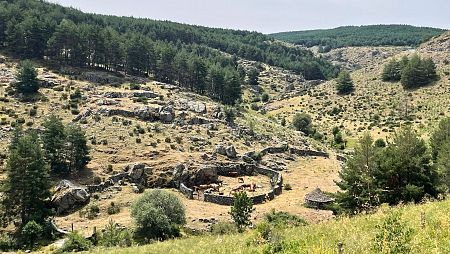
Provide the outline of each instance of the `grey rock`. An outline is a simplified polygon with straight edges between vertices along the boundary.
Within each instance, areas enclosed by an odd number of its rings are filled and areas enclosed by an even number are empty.
[[[55,189],[55,193],[52,198],[51,201],[53,205],[56,209],[57,213],[60,214],[64,213],[79,207],[85,204],[89,201],[90,196],[88,192],[86,187],[79,185],[73,183],[67,180],[63,180],[58,183]]]
[[[226,153],[227,157],[231,158],[235,158],[237,157],[237,153],[234,146],[229,146],[227,147],[226,148]]]
[[[145,164],[141,163],[135,163],[135,164],[127,166],[129,168],[128,173],[129,178],[134,181],[136,181],[142,178],[143,174],[144,174]]]
[[[215,148],[215,153],[226,156],[227,154],[225,146],[222,144],[217,144]]]

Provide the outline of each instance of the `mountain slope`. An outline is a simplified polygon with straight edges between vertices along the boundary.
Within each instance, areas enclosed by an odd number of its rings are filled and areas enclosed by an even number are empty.
[[[206,66],[215,65],[221,70],[235,67],[232,56],[262,62],[292,70],[298,73],[314,73],[314,75],[304,75],[308,79],[322,79],[336,75],[336,68],[326,61],[315,57],[310,51],[284,45],[261,33],[210,28],[181,24],[172,22],[91,14],[87,14],[77,10],[36,0],[0,1],[0,47],[21,58],[43,58],[53,60],[57,66],[62,64],[80,67],[92,67],[101,68],[111,71],[125,71],[140,75],[153,75],[165,82],[175,78],[172,69],[179,73],[186,69],[183,59],[195,59]],[[206,73],[200,68],[189,72]],[[228,57],[218,54],[217,50],[226,53]],[[201,87],[194,89],[200,92],[207,89]],[[178,83],[183,83],[184,79],[177,78]],[[176,59],[178,65],[170,66]],[[193,83],[201,83],[201,79]],[[200,66],[197,62],[194,66]]]
[[[401,126],[411,122],[420,133],[427,133],[432,130],[437,122],[444,117],[450,115],[450,109],[448,105],[450,86],[450,66],[448,62],[450,55],[449,44],[450,38],[448,32],[424,44],[416,50],[401,48],[393,48],[387,49],[376,47],[352,47],[333,50],[323,55],[331,60],[338,59],[352,66],[356,63],[360,63],[351,74],[356,88],[353,94],[346,96],[341,96],[336,93],[336,81],[327,81],[310,89],[306,94],[269,102],[266,106],[268,114],[272,116],[283,117],[290,120],[296,112],[305,112],[311,115],[315,124],[328,136],[328,140],[332,139],[332,127],[338,127],[344,131],[349,139],[349,144],[353,143],[363,132],[368,131],[376,137],[384,138]],[[431,57],[436,64],[440,79],[432,84],[424,87],[412,90],[404,90],[400,83],[382,82],[381,75],[384,65],[392,58],[400,59],[404,55],[410,56],[415,53],[423,57]]]
[[[352,46],[416,46],[434,36],[440,35],[446,31],[442,29],[423,27],[416,27],[408,25],[372,25],[368,26],[347,26],[330,29],[286,32],[271,34],[273,38],[280,40],[302,45],[309,47],[318,45],[319,46],[327,47],[328,49]]]

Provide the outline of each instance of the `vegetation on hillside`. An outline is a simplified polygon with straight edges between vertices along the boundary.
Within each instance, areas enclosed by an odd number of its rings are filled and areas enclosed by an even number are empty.
[[[172,253],[302,253],[337,253],[339,244],[342,242],[344,253],[394,253],[389,251],[394,249],[400,251],[395,253],[404,253],[410,249],[414,253],[448,253],[450,249],[448,242],[450,235],[449,217],[450,201],[441,202],[429,202],[419,205],[409,204],[391,208],[382,206],[376,213],[351,217],[343,217],[327,222],[297,227],[287,227],[275,229],[269,228],[266,235],[268,240],[261,239],[263,230],[255,230],[242,234],[218,235],[205,235],[188,237],[184,239],[177,239],[153,244],[122,249],[115,248],[107,249],[101,248],[92,250],[93,253],[153,253],[157,254]],[[268,250],[278,250],[272,252]]]
[[[436,66],[431,58],[427,58],[423,59],[418,55],[414,55],[410,58],[404,57],[399,61],[393,59],[385,65],[383,70],[382,77],[383,81],[390,81],[395,82],[400,81],[405,89],[414,88],[422,86],[427,85],[436,80],[438,77],[436,70]]]
[[[354,91],[355,88],[353,82],[349,73],[345,71],[341,71],[338,76],[336,80],[336,87],[338,94],[343,95],[349,94]]]
[[[434,28],[422,27],[416,27],[408,25],[371,25],[367,26],[348,26],[331,29],[288,32],[272,34],[273,38],[309,47],[316,46],[320,46],[320,51],[326,52],[334,48],[338,48],[352,46],[417,46],[433,37],[444,33],[446,30]]]
[[[286,46],[276,42],[268,36],[254,32],[239,31],[192,26],[168,22],[90,14],[86,14],[74,9],[35,0],[21,0],[0,2],[0,47],[17,57],[24,58],[46,59],[55,66],[67,66],[97,68],[114,72],[124,72],[134,75],[151,76],[162,82],[173,83],[195,92],[207,95],[228,104],[233,104],[240,96],[240,88],[243,82],[242,70],[238,70],[237,57],[258,61],[285,68],[304,75],[306,79],[320,79],[331,78],[336,75],[337,68],[325,60],[315,57],[310,51]]]
[[[180,227],[186,223],[185,212],[185,208],[177,196],[164,190],[157,189],[153,190],[150,190],[144,193],[132,206],[131,215],[134,218],[136,226],[136,237],[141,242],[148,242],[151,240],[162,240],[179,236],[180,234]]]
[[[34,248],[37,242],[43,240],[49,240],[54,237],[48,221],[49,217],[55,213],[49,202],[51,195],[51,173],[70,173],[76,170],[83,170],[89,159],[89,150],[86,144],[86,136],[79,126],[71,125],[65,128],[59,118],[52,116],[45,120],[42,133],[29,129],[25,131],[19,126],[14,130],[9,148],[6,166],[6,177],[2,182],[0,186],[2,194],[0,198],[0,220],[3,227],[14,223],[16,234],[8,240],[9,244],[5,246],[0,242],[0,250],[7,250],[24,245]]]
[[[37,72],[36,70],[30,61],[24,61],[19,64],[19,69],[16,75],[17,82],[13,83],[13,86],[16,90],[16,92],[26,94],[30,94],[37,93],[39,89],[39,83],[37,77]]]
[[[371,136],[366,133],[360,140],[353,155],[346,164],[345,168],[339,173],[341,180],[336,184],[343,190],[337,194],[337,204],[334,211],[352,214],[373,209],[383,203],[394,205],[404,202],[419,202],[426,197],[431,197],[435,198],[446,191],[448,169],[444,166],[439,170],[432,162],[432,156],[424,140],[419,137],[411,127],[404,127],[394,134],[386,146],[375,145]],[[447,155],[445,150],[441,149],[439,153]],[[442,132],[439,128],[436,133]],[[448,142],[448,137],[444,142]]]

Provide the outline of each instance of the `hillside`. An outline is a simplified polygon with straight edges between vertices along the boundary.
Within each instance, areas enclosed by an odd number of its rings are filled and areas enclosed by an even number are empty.
[[[275,35],[277,39],[260,33],[203,27],[164,21],[92,14],[38,0],[0,1],[0,191],[1,211],[17,198],[10,189],[25,190],[36,180],[46,180],[41,200],[42,225],[51,226],[58,236],[46,236],[41,244],[29,243],[36,251],[49,252],[61,246],[73,229],[96,244],[93,253],[268,253],[267,248],[275,246],[282,253],[335,253],[339,242],[344,244],[345,253],[377,253],[372,248],[380,225],[385,221],[391,209],[384,206],[372,214],[358,215],[351,218],[337,217],[331,210],[319,209],[339,199],[337,184],[359,138],[367,132],[390,143],[389,137],[403,126],[411,125],[423,139],[424,154],[428,152],[426,142],[440,120],[450,116],[450,33],[439,29],[398,25],[350,27],[327,30],[300,32],[302,38],[294,43],[317,47],[313,50],[280,40],[277,36],[298,36],[294,33]],[[134,202],[156,189],[162,189],[184,208],[186,221],[170,229],[182,232],[179,239],[157,242],[150,240],[165,238],[132,239],[134,244],[147,242],[151,245],[102,250],[95,234],[108,226],[111,219],[122,232],[136,233],[139,226],[132,212]],[[392,209],[402,213],[402,228],[412,227],[411,249],[415,253],[448,253],[450,231],[448,211],[450,200],[401,205]],[[414,55],[431,58],[436,65],[438,79],[420,88],[406,89],[398,82],[383,82],[383,66],[391,60]],[[245,193],[255,206],[248,222],[253,226],[243,234],[211,235],[216,225],[231,226],[230,205],[237,200],[236,193]],[[258,236],[256,227],[274,210],[283,212],[309,225],[277,230],[271,246]],[[5,209],[5,227],[0,229],[0,251],[24,248],[22,236],[28,233],[19,226],[19,213]],[[42,177],[31,178],[27,173],[14,175],[18,179],[26,178],[30,185],[12,182],[11,172],[19,172],[28,165],[26,145],[16,145],[22,137],[31,137],[41,163],[35,171]],[[356,90],[346,95],[337,94],[335,77],[339,70],[348,70]],[[80,167],[65,167],[79,157],[76,149],[88,151],[89,160]],[[306,198],[318,189],[323,190],[325,201],[310,201]],[[48,119],[61,128],[60,137],[49,131]],[[335,129],[342,135],[341,147],[335,144]],[[34,192],[24,192],[23,196],[34,197]],[[50,139],[55,142],[52,148],[45,142]],[[306,117],[295,123],[301,112]],[[298,124],[308,125],[304,132]],[[318,202],[317,209],[307,206]]]
[[[93,67],[115,72],[124,72],[142,76],[149,75],[166,82],[173,81],[192,90],[215,98],[224,96],[214,94],[218,89],[208,90],[211,84],[205,83],[205,76],[216,68],[221,72],[231,72],[236,74],[235,58],[239,57],[244,59],[262,62],[292,70],[298,74],[303,73],[307,79],[318,79],[333,78],[337,69],[327,62],[315,57],[310,51],[284,45],[261,33],[211,28],[181,24],[172,22],[91,14],[87,14],[71,8],[36,0],[21,0],[19,1],[4,1],[0,3],[0,47],[17,57],[46,59],[56,67],[67,65],[78,67]],[[195,77],[188,76],[191,72],[200,73]],[[233,103],[236,97],[226,103]]]
[[[437,36],[445,32],[446,30],[434,28],[422,27],[417,27],[406,25],[371,25],[369,26],[348,26],[331,29],[326,29],[302,31],[297,31],[276,33],[270,35],[275,39],[309,47],[316,46],[325,47],[322,50],[328,51],[333,48],[338,48],[354,46],[410,46],[415,47],[435,36]]]
[[[448,253],[450,249],[448,242],[450,232],[448,208],[450,210],[450,200],[441,202],[432,202],[419,205],[406,205],[391,209],[384,207],[374,214],[357,216],[352,218],[342,218],[332,221],[314,225],[282,230],[281,237],[283,249],[278,253],[337,253],[338,243],[342,241],[344,253],[378,253],[372,249],[375,237],[382,230],[377,227],[382,225],[389,213],[393,211],[401,213],[401,228],[412,228],[412,238],[410,244],[412,253]],[[262,251],[267,248],[267,244],[255,244],[256,235],[254,230],[244,234],[236,235],[212,236],[196,236],[183,239],[167,241],[146,246],[121,249],[98,249],[91,252],[93,253],[212,253],[266,253]],[[403,237],[397,235],[399,241]]]
[[[428,42],[415,50],[411,50],[403,48],[353,47],[333,50],[322,55],[334,62],[339,62],[353,71],[351,74],[356,87],[355,92],[348,96],[339,96],[335,90],[336,81],[328,81],[314,87],[305,94],[271,102],[265,106],[269,115],[291,119],[296,112],[305,112],[312,115],[314,124],[331,138],[331,129],[336,126],[344,129],[350,145],[364,132],[369,131],[376,137],[386,137],[396,129],[406,123],[411,121],[417,130],[421,133],[428,133],[442,117],[448,116],[450,111],[448,107],[449,95],[449,64],[444,60],[449,58],[448,43],[449,39],[447,33]],[[392,57],[399,59],[404,55],[411,55],[415,53],[427,57],[431,57],[438,67],[440,79],[432,85],[413,90],[404,90],[400,83],[383,82],[380,77],[384,65]]]

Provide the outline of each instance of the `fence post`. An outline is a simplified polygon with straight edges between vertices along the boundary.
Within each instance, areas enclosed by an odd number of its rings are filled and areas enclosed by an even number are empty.
[[[343,254],[343,244],[344,243],[340,242],[338,244],[338,254]]]
[[[72,222],[71,224],[71,230],[73,233],[74,230],[74,226]]]

